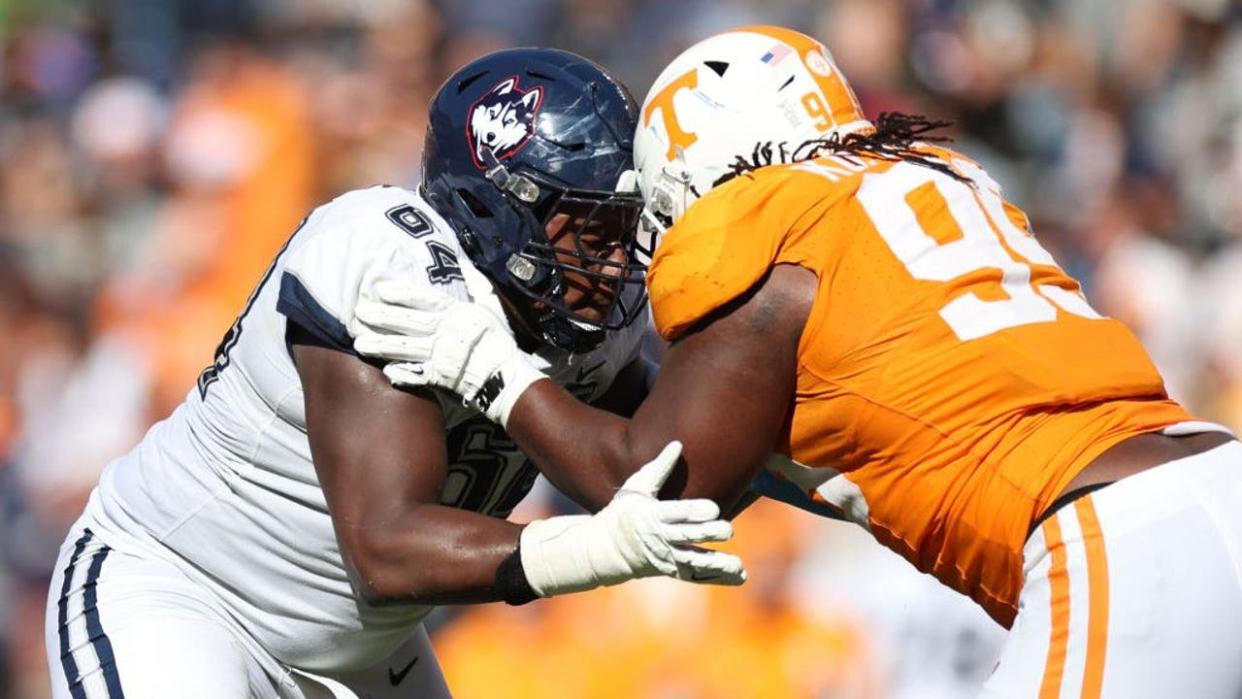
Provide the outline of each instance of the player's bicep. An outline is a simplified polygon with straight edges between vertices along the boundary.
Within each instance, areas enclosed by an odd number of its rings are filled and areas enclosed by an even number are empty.
[[[635,416],[630,431],[632,454],[655,454],[670,438],[683,440],[686,470],[675,473],[664,493],[686,497],[711,497],[728,511],[744,491],[776,445],[794,400],[798,344],[816,295],[817,279],[811,271],[793,265],[778,265],[743,296],[727,304],[671,346],[650,394]]]
[[[294,330],[289,340],[303,386],[308,436],[316,472],[321,482],[340,542],[348,555],[350,549],[366,544],[366,529],[397,521],[413,506],[436,503],[447,471],[443,418],[440,406],[432,397],[394,390],[379,368],[366,363],[356,356],[327,347],[305,333]]]

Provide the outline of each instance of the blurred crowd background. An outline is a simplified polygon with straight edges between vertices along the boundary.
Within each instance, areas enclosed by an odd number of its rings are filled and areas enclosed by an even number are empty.
[[[664,63],[689,44],[723,28],[756,22],[792,25],[825,40],[871,115],[890,109],[952,120],[956,147],[985,164],[1099,309],[1132,324],[1164,372],[1170,391],[1200,415],[1242,428],[1242,4],[1223,0],[678,0],[0,0],[0,697],[46,697],[42,620],[46,585],[59,543],[101,470],[181,401],[277,248],[310,207],[350,188],[380,183],[416,186],[427,102],[444,76],[481,52],[512,45],[549,45],[578,52],[609,66],[641,97]],[[762,504],[741,517],[736,546],[748,559],[753,581],[738,591],[650,582],[513,609],[498,605],[449,611],[436,617],[435,639],[449,680],[461,697],[968,697],[990,670],[1003,636],[980,612],[846,527]],[[527,516],[559,504],[545,487],[525,507]]]

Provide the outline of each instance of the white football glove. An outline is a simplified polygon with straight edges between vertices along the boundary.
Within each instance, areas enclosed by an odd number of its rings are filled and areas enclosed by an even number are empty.
[[[660,500],[655,497],[680,457],[682,444],[674,440],[656,458],[631,475],[609,504],[594,515],[569,515],[534,521],[523,529],[518,550],[529,585],[541,597],[592,589],[637,578],[663,575],[693,582],[723,585],[740,585],[748,578],[742,562],[736,555],[692,546],[697,543],[727,541],[732,535],[732,524],[719,518],[719,508],[711,499]]]
[[[355,350],[362,355],[392,360],[383,370],[393,385],[406,387],[433,386],[446,389],[461,396],[464,404],[479,411],[502,426],[506,426],[510,412],[520,396],[533,382],[546,377],[536,366],[533,359],[518,348],[506,322],[481,304],[460,301],[407,283],[388,282],[376,285],[378,300],[366,299],[359,302],[355,314],[362,326],[356,329]]]

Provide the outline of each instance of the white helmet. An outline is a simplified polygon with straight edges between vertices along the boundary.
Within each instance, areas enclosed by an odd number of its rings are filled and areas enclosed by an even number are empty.
[[[864,116],[855,94],[823,45],[807,35],[782,27],[754,25],[727,31],[695,44],[677,57],[660,74],[644,101],[635,138],[634,155],[641,190],[646,200],[645,222],[659,232],[678,219],[697,198],[707,193],[740,155],[749,160],[760,143],[792,150],[807,141],[852,133],[873,126]]]

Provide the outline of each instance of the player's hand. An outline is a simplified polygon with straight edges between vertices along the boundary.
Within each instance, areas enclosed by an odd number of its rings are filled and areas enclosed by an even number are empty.
[[[383,371],[395,387],[435,386],[457,393],[466,405],[480,411],[502,426],[506,425],[511,408],[530,384],[544,376],[518,347],[506,322],[481,304],[464,302],[406,283],[390,282],[377,285],[376,298],[359,301],[355,314],[362,326],[357,331],[354,347],[361,355],[392,360]]]
[[[519,547],[523,569],[534,591],[542,597],[620,583],[630,579],[660,575],[701,583],[740,586],[748,576],[738,556],[694,546],[699,543],[726,541],[732,536],[732,524],[719,519],[719,507],[711,500],[658,500],[656,495],[677,463],[682,443],[673,441],[659,455],[631,476],[608,505],[593,516],[577,515],[534,521],[523,530]]]

